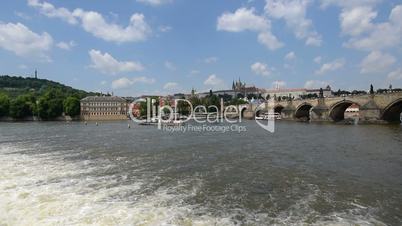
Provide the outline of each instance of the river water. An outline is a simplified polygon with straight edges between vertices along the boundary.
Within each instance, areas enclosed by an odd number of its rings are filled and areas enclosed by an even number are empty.
[[[288,122],[277,123],[276,132],[272,134],[260,128],[255,122],[249,121],[241,124],[247,128],[246,132],[201,132],[172,133],[158,130],[154,127],[132,125],[131,129],[127,129],[127,122],[102,123],[98,126],[93,124],[53,122],[43,123],[0,123],[0,225],[273,225],[402,225],[402,125],[387,126],[315,124]]]

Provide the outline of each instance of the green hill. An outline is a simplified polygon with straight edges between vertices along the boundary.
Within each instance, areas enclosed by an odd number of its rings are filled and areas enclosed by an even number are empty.
[[[33,93],[36,95],[40,96],[44,93],[49,89],[54,88],[52,89],[57,89],[64,93],[67,96],[77,96],[78,98],[82,98],[91,95],[96,95],[96,93],[75,89],[71,87],[52,81],[45,79],[37,79],[29,77],[18,77],[12,76],[4,75],[0,77],[0,93],[7,94],[10,98],[14,98],[21,95],[29,93]]]
[[[21,119],[33,116],[37,116],[43,120],[51,120],[63,115],[63,113],[72,117],[80,115],[80,100],[86,96],[99,95],[99,93],[88,92],[80,90],[52,81],[44,79],[29,78],[9,76],[5,75],[6,76],[0,76],[0,117],[10,117],[16,119]]]

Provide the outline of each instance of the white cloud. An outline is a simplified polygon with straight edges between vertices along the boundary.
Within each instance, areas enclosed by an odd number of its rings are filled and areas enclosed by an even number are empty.
[[[330,82],[324,81],[312,80],[308,80],[310,81],[306,81],[305,85],[303,86],[307,89],[324,88],[330,84]]]
[[[152,32],[150,27],[146,22],[143,14],[136,13],[131,16],[128,26],[124,27],[114,23],[108,23],[100,13],[92,11],[85,11],[79,8],[71,11],[65,8],[55,8],[52,4],[45,2],[41,2],[38,0],[28,0],[28,5],[38,9],[44,16],[50,17],[59,18],[71,24],[76,24],[80,23],[84,30],[90,33],[96,37],[104,40],[119,43],[145,41]]]
[[[320,75],[325,74],[329,72],[335,71],[344,67],[345,63],[345,59],[339,58],[341,59],[337,59],[331,62],[326,63],[322,65],[320,69],[315,72],[315,73]]]
[[[164,66],[168,69],[172,71],[176,70],[176,66],[171,62],[169,61],[165,61]]]
[[[77,45],[75,43],[74,41],[69,41],[71,42],[61,42],[57,43],[57,47],[61,48],[59,49],[68,50],[72,50],[70,49]]]
[[[371,6],[372,6],[382,1],[383,0],[321,0],[321,7],[324,8],[325,8],[331,5],[336,5],[340,7],[347,8],[351,8],[364,5]]]
[[[164,85],[163,89],[168,90],[174,90],[178,88],[178,84],[174,82],[169,82]]]
[[[25,57],[30,57],[35,56],[48,61],[50,60],[47,53],[53,45],[53,39],[48,33],[44,32],[41,34],[34,33],[34,32],[24,25],[20,23],[9,23],[5,24],[0,22],[0,48],[13,52],[18,56]]]
[[[218,58],[216,57],[209,57],[205,59],[204,62],[208,64],[212,63],[216,63],[218,60]]]
[[[98,50],[91,49],[89,52],[92,64],[89,66],[103,73],[107,74],[111,74],[113,75],[118,73],[123,72],[142,71],[144,68],[141,63],[132,61],[121,61],[121,62],[112,57],[110,54],[106,53],[103,54]]]
[[[396,69],[396,70],[389,73],[387,77],[389,81],[390,80],[392,81],[395,80],[402,80],[402,68],[400,68]]]
[[[305,45],[320,46],[322,42],[321,35],[316,32],[313,28],[312,21],[306,18],[306,14],[307,8],[311,1],[309,0],[266,0],[265,10],[268,15],[272,18],[277,19],[284,19],[287,26],[293,30],[295,35],[299,39],[305,39]]]
[[[135,83],[152,84],[155,83],[156,80],[152,78],[144,77],[146,76],[142,76],[140,77],[136,77],[132,79],[132,82]]]
[[[380,73],[388,70],[390,66],[392,66],[396,61],[396,59],[391,55],[377,51],[373,51],[367,56],[362,60],[361,65],[360,63],[361,68],[360,72],[363,74],[372,73]]]
[[[172,30],[173,28],[170,26],[161,26],[157,29],[161,32],[168,32]]]
[[[143,76],[141,77],[137,77],[130,79],[126,77],[123,77],[116,80],[112,81],[112,88],[115,89],[121,89],[129,87],[137,83],[147,84],[151,84],[155,83],[155,79]]]
[[[234,13],[226,12],[221,15],[218,19],[217,26],[217,30],[220,31],[235,32],[250,31],[259,32],[258,41],[269,49],[274,50],[282,47],[283,45],[271,32],[271,25],[269,20],[262,16],[256,15],[253,8],[249,9],[245,8],[238,8]]]
[[[131,85],[132,84],[131,80],[125,77],[121,78],[120,78],[116,80],[112,81],[112,88],[114,89],[118,89],[125,88]]]
[[[137,0],[137,2],[143,3],[153,6],[159,6],[165,4],[170,3],[173,1],[171,0]]]
[[[286,82],[284,81],[275,81],[272,83],[272,87],[276,89],[280,89],[286,87]]]
[[[218,18],[217,29],[221,31],[236,32],[240,32],[248,30],[253,31],[264,31],[270,29],[270,22],[265,18],[261,16],[254,14],[254,9],[240,8],[233,13],[226,12]]]
[[[363,50],[380,50],[395,47],[401,43],[402,39],[402,4],[394,8],[391,13],[389,22],[374,24],[373,27],[367,35],[356,37],[352,37],[349,41],[344,44],[346,47],[358,49]]]
[[[286,60],[292,60],[296,58],[296,54],[293,52],[289,52],[285,57]]]
[[[271,72],[267,65],[263,63],[259,62],[257,62],[251,65],[251,69],[255,74],[264,76],[268,76],[272,73]]]
[[[77,24],[78,22],[77,20],[69,10],[65,8],[55,8],[52,4],[45,2],[43,2],[43,3],[38,0],[28,0],[28,5],[37,9],[38,9],[40,13],[48,17],[61,19],[71,24]]]
[[[112,23],[106,22],[102,15],[96,12],[92,11],[84,11],[81,9],[77,9],[73,11],[73,15],[81,19],[83,29],[92,34],[96,37],[109,41],[121,43],[124,42],[132,42],[143,41],[147,39],[151,32],[149,25],[145,22],[145,18],[143,14],[136,13],[131,16],[129,24],[126,28],[119,25]]]
[[[211,74],[204,82],[204,85],[209,86],[210,86],[211,90],[213,88],[217,89],[222,88],[225,86],[224,81],[216,76],[215,74]]]
[[[308,46],[321,46],[322,42],[322,36],[317,33],[312,34],[311,36],[307,37],[305,44]]]
[[[377,17],[377,13],[373,11],[371,7],[367,6],[360,6],[358,7],[343,9],[341,14],[340,14],[339,18],[341,25],[342,33],[345,34],[353,36],[357,36],[361,34],[371,30],[374,25],[370,22]]]
[[[320,56],[316,56],[318,57],[315,57],[313,61],[318,64],[320,64],[322,60],[322,57]]]
[[[382,0],[354,0],[350,1],[344,0],[339,1],[331,0],[322,0],[322,7],[324,8],[330,5],[335,5],[342,8],[342,12],[339,16],[342,32],[344,35],[348,35],[349,39],[344,44],[345,47],[368,51],[381,50],[397,47],[402,41],[402,5],[395,5],[389,16],[388,21],[375,23],[372,21],[377,18],[376,5]]]
[[[267,32],[263,32],[258,35],[258,41],[269,49],[271,50],[275,50],[280,48],[284,46],[284,44],[277,39],[271,32],[265,31]]]

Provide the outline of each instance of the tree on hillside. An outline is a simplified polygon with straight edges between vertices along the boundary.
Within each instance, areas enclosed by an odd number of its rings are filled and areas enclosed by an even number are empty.
[[[256,99],[259,97],[255,94],[250,93],[252,94],[247,94],[247,99],[252,100],[250,99],[254,99],[252,98]]]
[[[7,116],[9,115],[10,100],[8,96],[4,94],[0,94],[0,117]]]
[[[194,107],[201,105],[203,105],[202,100],[196,96],[194,96],[189,99],[189,100],[192,104]]]
[[[207,103],[207,109],[210,106],[214,106],[218,107],[219,110],[220,106],[220,101],[218,97],[219,96],[213,95],[209,97],[207,101],[208,105]],[[212,107],[213,108],[209,108],[209,111],[210,109],[213,113],[216,109]]]
[[[179,101],[177,104],[177,109],[178,113],[180,113],[182,115],[189,115],[190,113],[190,106],[187,102],[183,101]]]
[[[31,95],[27,94],[29,95],[23,95],[19,96],[10,102],[10,116],[14,118],[19,119],[33,115],[35,111],[35,98]]]
[[[64,108],[64,112],[68,115],[72,117],[77,116],[80,114],[80,101],[78,98],[74,97],[68,97],[68,98],[64,100],[63,104]]]
[[[8,76],[0,76],[0,91],[4,92],[11,98],[16,98],[17,96],[25,94],[29,92],[34,92],[38,95],[42,95],[49,89],[53,88],[60,89],[65,97],[70,96],[75,96],[80,99],[81,99],[87,96],[97,95],[100,93],[86,92],[82,90],[78,90],[68,86],[66,86],[57,82],[52,81],[44,79],[37,79],[28,77],[26,78],[22,77]]]
[[[55,118],[62,115],[63,111],[63,94],[61,90],[59,89],[49,89],[49,90],[45,92],[45,94],[38,99],[38,111],[39,117],[46,120]]]

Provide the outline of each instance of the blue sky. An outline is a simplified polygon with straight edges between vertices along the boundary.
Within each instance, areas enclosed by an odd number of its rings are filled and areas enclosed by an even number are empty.
[[[193,86],[198,91],[231,88],[232,80],[240,78],[247,83],[262,88],[272,88],[277,84],[282,87],[293,88],[299,87],[316,88],[329,84],[335,89],[368,89],[370,82],[376,87],[402,87],[402,3],[398,1],[372,0],[245,0],[241,1],[221,0],[190,1],[186,0],[142,0],[96,1],[17,0],[4,3],[0,10],[0,74],[29,76],[37,67],[40,77],[54,80],[78,88],[90,91],[113,92],[117,95],[134,96],[145,94],[165,94],[190,91]]]

